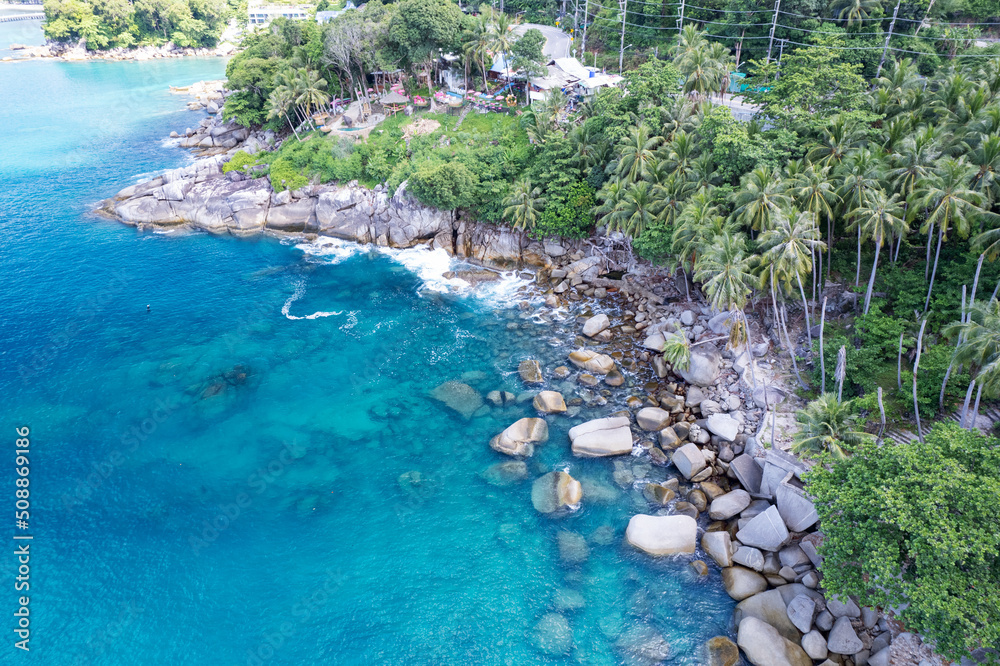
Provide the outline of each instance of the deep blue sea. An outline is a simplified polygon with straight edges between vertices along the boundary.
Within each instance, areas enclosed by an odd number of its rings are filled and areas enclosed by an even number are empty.
[[[489,438],[521,416],[534,415],[529,402],[493,409],[467,420],[429,397],[431,388],[457,378],[480,390],[524,391],[515,369],[520,358],[539,357],[548,371],[564,361],[573,336],[558,332],[518,290],[516,276],[493,286],[455,293],[440,274],[451,266],[445,258],[419,250],[388,253],[347,246],[148,233],[88,215],[95,203],[142,177],[192,159],[164,138],[201,120],[167,87],[224,76],[221,59],[182,59],[136,63],[0,62],[0,539],[0,663],[53,665],[318,664],[640,664],[619,647],[642,632],[659,631],[672,646],[671,664],[698,664],[703,641],[727,631],[733,603],[723,591],[714,564],[707,580],[696,581],[686,559],[655,563],[622,543],[629,516],[649,510],[640,488],[615,485],[611,460],[581,461],[571,457],[566,431],[573,423],[611,413],[628,394],[641,394],[643,378],[631,377],[606,406],[550,419],[550,439],[529,462],[530,480],[504,488],[484,482],[481,472],[504,457],[488,448]],[[582,510],[560,520],[541,516],[530,505],[531,479],[558,467],[586,482]],[[30,426],[30,529],[15,529],[15,426]],[[572,631],[572,649],[561,657],[535,648],[535,625],[558,609]],[[30,534],[30,592],[16,592],[15,534]],[[557,538],[564,529],[586,538],[590,554],[581,564],[561,561]],[[30,595],[30,653],[14,648],[18,597]],[[641,479],[663,480],[670,471],[627,458],[617,464]],[[0,24],[0,44],[33,41],[27,24]],[[576,386],[557,384],[570,397]]]

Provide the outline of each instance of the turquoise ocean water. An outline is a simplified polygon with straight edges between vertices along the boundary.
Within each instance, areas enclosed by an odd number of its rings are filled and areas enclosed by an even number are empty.
[[[0,62],[0,448],[10,457],[0,468],[0,516],[7,516],[0,557],[0,605],[4,618],[0,664],[640,664],[616,644],[653,629],[668,639],[674,664],[700,664],[698,648],[709,637],[727,632],[732,606],[713,567],[708,581],[693,580],[686,560],[653,563],[622,544],[628,517],[649,508],[639,491],[614,484],[612,461],[577,461],[570,454],[566,432],[572,423],[610,413],[630,391],[617,391],[610,404],[550,422],[550,439],[530,462],[531,477],[564,468],[586,483],[582,510],[556,521],[533,511],[529,481],[504,488],[485,483],[481,471],[504,458],[487,447],[490,437],[531,410],[530,403],[494,408],[468,421],[427,397],[430,388],[458,378],[481,390],[523,391],[515,371],[520,358],[540,357],[549,370],[564,359],[572,337],[519,306],[516,278],[472,293],[446,293],[446,260],[420,251],[384,253],[343,246],[146,233],[87,215],[94,203],[147,174],[184,164],[190,157],[163,138],[201,120],[166,88],[224,75],[219,58],[134,63]],[[14,479],[14,426],[31,427],[31,653],[14,649]],[[534,627],[557,603],[572,630],[573,649],[564,656],[545,655],[534,646]],[[590,555],[583,563],[563,564],[556,540],[561,529],[586,537]],[[0,24],[0,44],[32,41],[25,24]],[[627,461],[637,476],[661,480],[672,471]]]

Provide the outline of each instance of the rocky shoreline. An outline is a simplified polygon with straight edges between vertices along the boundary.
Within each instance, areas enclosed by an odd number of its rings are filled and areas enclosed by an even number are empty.
[[[274,192],[268,179],[221,168],[237,149],[253,152],[278,145],[274,134],[254,133],[211,116],[181,141],[204,156],[195,163],[127,188],[101,204],[101,213],[139,228],[182,228],[238,236],[266,234],[302,238],[325,236],[361,243],[400,248],[428,246],[488,267],[534,267],[535,285],[552,311],[570,306],[579,313],[580,330],[565,364],[548,369],[536,360],[524,360],[517,370],[539,417],[519,419],[488,442],[493,449],[512,458],[484,473],[505,483],[525,480],[534,446],[548,439],[548,420],[562,414],[578,417],[582,406],[600,407],[626,382],[622,371],[649,380],[624,398],[625,410],[579,423],[568,432],[573,456],[611,458],[616,483],[644,497],[649,509],[632,517],[624,534],[625,544],[652,557],[689,557],[697,575],[710,575],[702,556],[721,567],[721,583],[737,604],[733,620],[736,643],[724,635],[711,639],[704,648],[706,664],[734,666],[742,655],[755,666],[852,666],[939,663],[927,647],[895,621],[848,599],[827,598],[822,589],[819,518],[802,485],[807,466],[790,453],[765,446],[762,434],[775,400],[794,397],[766,379],[780,370],[762,323],[751,317],[752,349],[721,350],[710,340],[727,334],[730,315],[684,300],[672,279],[657,272],[617,275],[626,262],[597,241],[541,242],[510,228],[480,223],[421,204],[401,186],[391,196],[382,185],[370,190],[356,183],[312,185],[293,191]],[[533,481],[530,495],[537,511],[557,516],[587,503],[587,489],[567,472],[551,472]],[[659,353],[667,333],[682,333],[694,344],[690,369],[675,372]],[[460,412],[475,392],[477,409],[483,400],[475,390],[456,381],[435,389],[435,397]],[[535,630],[566,626],[566,619],[550,612]],[[653,483],[634,466],[666,468]],[[494,391],[485,400],[500,405],[516,397]]]
[[[22,44],[13,44],[8,48],[19,53],[19,57],[4,57],[2,61],[15,61],[35,59],[57,59],[65,61],[82,61],[95,60],[118,61],[141,61],[155,59],[191,57],[223,57],[232,55],[237,49],[231,42],[224,42],[213,48],[187,48],[168,43],[161,46],[147,46],[135,48],[119,48],[102,51],[88,51],[84,42],[73,44],[61,42],[49,41],[42,46],[30,46]]]

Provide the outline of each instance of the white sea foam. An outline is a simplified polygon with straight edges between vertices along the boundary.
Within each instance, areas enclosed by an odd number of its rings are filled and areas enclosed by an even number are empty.
[[[328,237],[321,237],[311,242],[295,244],[296,248],[304,252],[309,259],[323,263],[336,264],[362,253],[375,251],[403,266],[421,280],[420,292],[471,297],[497,308],[509,307],[520,301],[528,299],[522,288],[532,282],[523,278],[515,271],[499,272],[499,279],[474,285],[458,276],[446,277],[447,273],[464,269],[480,269],[450,256],[444,249],[424,246],[402,249],[364,245]]]
[[[300,281],[296,286],[295,292],[286,300],[282,307],[281,311],[284,316],[291,320],[310,320],[325,317],[342,315],[344,311],[329,311],[331,312],[318,311],[306,316],[296,316],[290,314],[291,305],[298,300],[304,295],[306,290],[304,281]],[[357,321],[355,313],[351,312],[348,316],[356,325]]]

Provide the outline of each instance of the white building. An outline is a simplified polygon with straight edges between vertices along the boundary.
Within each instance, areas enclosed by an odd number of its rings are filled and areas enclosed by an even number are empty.
[[[313,7],[306,5],[284,5],[262,4],[248,4],[248,24],[251,26],[263,26],[269,24],[272,20],[282,17],[291,20],[304,20],[309,18],[309,12]]]

